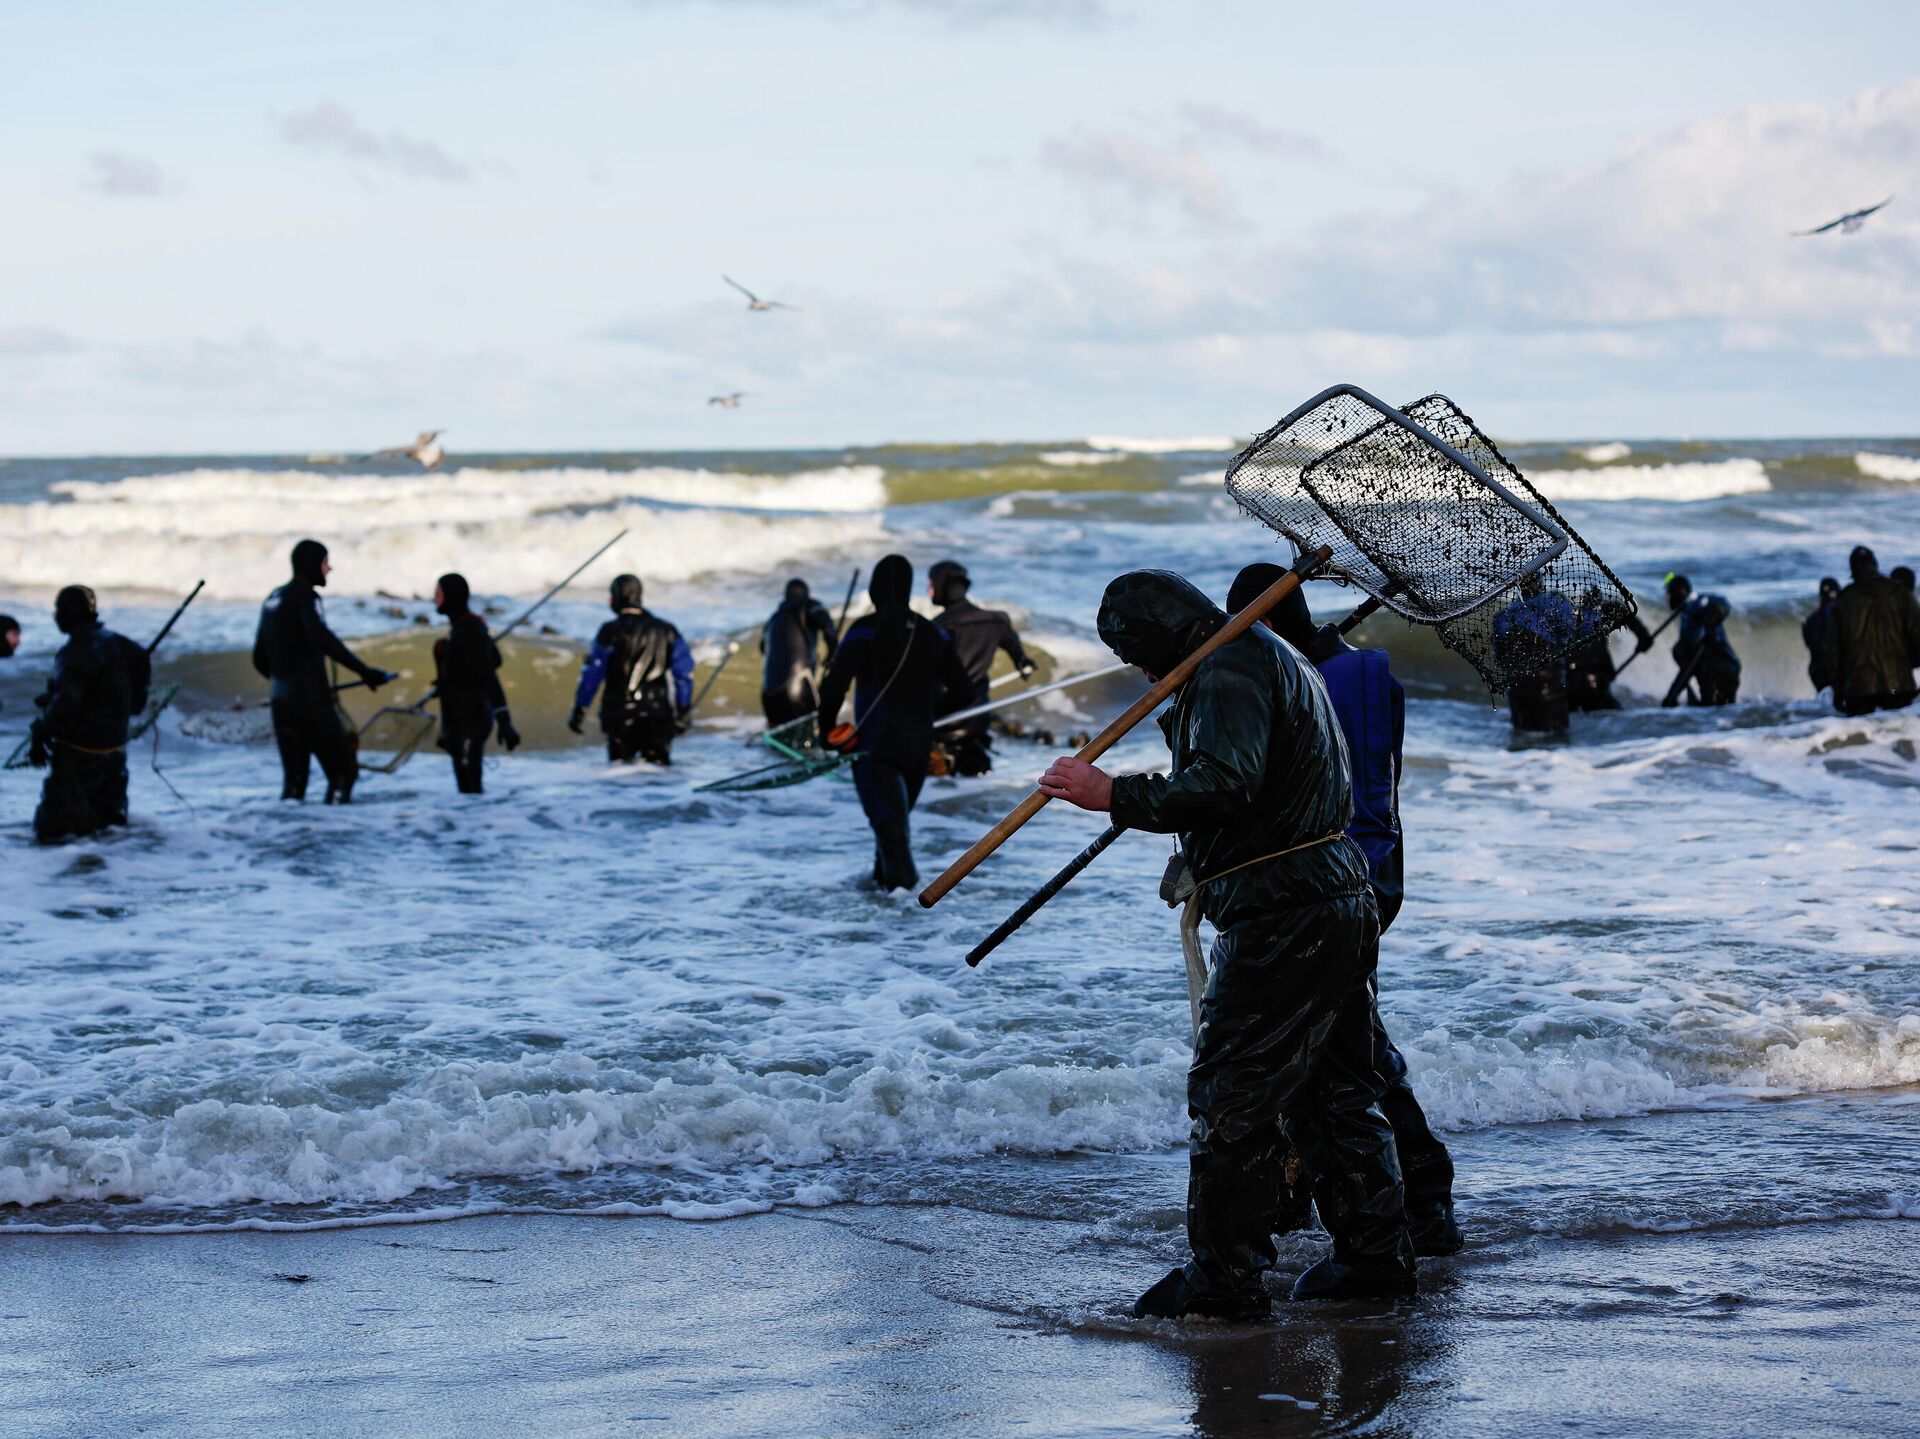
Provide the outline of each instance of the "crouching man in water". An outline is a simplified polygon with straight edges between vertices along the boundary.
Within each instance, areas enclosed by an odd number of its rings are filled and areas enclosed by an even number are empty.
[[[1216,938],[1187,1087],[1192,1127],[1187,1219],[1193,1259],[1149,1289],[1134,1306],[1136,1316],[1259,1319],[1269,1311],[1260,1276],[1277,1261],[1270,1224],[1290,1142],[1323,1184],[1316,1192],[1335,1251],[1299,1277],[1295,1299],[1398,1298],[1416,1293],[1414,1260],[1393,1133],[1377,1107],[1383,1089],[1374,1066],[1370,980],[1377,961],[1379,921],[1364,854],[1345,833],[1353,814],[1347,763],[1333,706],[1310,663],[1258,626],[1202,663],[1160,722],[1173,751],[1170,774],[1110,777],[1091,764],[1063,756],[1042,777],[1041,790],[1130,828],[1177,835]],[[1122,660],[1163,676],[1219,629],[1227,617],[1193,586],[1168,571],[1139,571],[1116,578],[1104,593],[1099,635]]]
[[[498,673],[503,660],[483,618],[472,612],[469,582],[457,572],[440,576],[435,591],[436,610],[448,619],[448,635],[435,643],[434,655],[441,724],[438,746],[449,753],[459,793],[483,794],[483,761],[486,741],[496,728],[508,753],[521,744]]]
[[[151,665],[144,648],[101,625],[93,590],[77,585],[63,588],[56,597],[55,622],[67,639],[57,653],[42,713],[31,726],[29,761],[36,767],[51,766],[34,819],[35,838],[46,844],[128,823],[128,774],[125,755],[130,719],[146,707]]]

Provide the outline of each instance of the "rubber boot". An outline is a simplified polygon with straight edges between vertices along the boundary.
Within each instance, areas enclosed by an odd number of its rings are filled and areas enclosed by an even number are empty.
[[[1394,1300],[1414,1298],[1417,1293],[1417,1278],[1411,1261],[1401,1262],[1390,1258],[1365,1262],[1351,1262],[1329,1255],[1306,1270],[1295,1283],[1291,1296],[1294,1301]]]
[[[1408,1226],[1418,1257],[1445,1257],[1459,1253],[1464,1247],[1464,1240],[1450,1201],[1435,1201],[1421,1211],[1416,1213],[1410,1206],[1408,1214]]]
[[[1268,1320],[1271,1312],[1270,1299],[1263,1290],[1248,1294],[1214,1294],[1194,1289],[1183,1268],[1171,1271],[1135,1301],[1132,1312],[1135,1318],[1174,1318],[1193,1317],[1247,1323]]]

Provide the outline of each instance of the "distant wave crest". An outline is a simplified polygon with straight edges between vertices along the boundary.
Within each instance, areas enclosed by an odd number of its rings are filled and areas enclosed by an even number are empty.
[[[1528,476],[1540,493],[1552,500],[1613,501],[1617,500],[1696,501],[1769,491],[1772,487],[1761,461],[1750,458],[1736,458],[1715,462],[1693,462],[1657,465],[1612,466],[1594,470],[1545,470]]]
[[[1901,482],[1920,482],[1920,458],[1882,454],[1864,451],[1856,453],[1854,459],[1859,472],[1871,478]]]

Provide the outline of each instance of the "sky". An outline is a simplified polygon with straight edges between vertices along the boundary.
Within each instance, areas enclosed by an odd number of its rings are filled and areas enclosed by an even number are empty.
[[[1506,438],[1920,434],[1920,9],[1907,3],[1472,4],[1311,7],[1268,0],[591,0],[278,6],[96,2],[0,11],[1,92],[0,454],[354,452],[443,427],[452,450],[643,450],[1253,433],[1323,386],[1346,380],[1401,400],[1439,389]],[[1855,235],[1791,235],[1892,195],[1893,203]],[[721,274],[796,308],[752,314]]]

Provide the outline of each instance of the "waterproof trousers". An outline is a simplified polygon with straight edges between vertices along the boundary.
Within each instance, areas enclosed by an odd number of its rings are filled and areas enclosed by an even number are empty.
[[[1384,1087],[1379,1107],[1391,1127],[1402,1174],[1406,1213],[1415,1229],[1438,1211],[1451,1212],[1455,1171],[1448,1149],[1433,1132],[1410,1084],[1406,1062],[1388,1035],[1378,1013],[1377,996],[1371,996],[1374,1065]]]
[[[1735,703],[1740,681],[1740,671],[1736,668],[1704,662],[1695,672],[1694,681],[1698,689],[1698,704],[1702,706],[1720,706]]]
[[[483,775],[484,748],[490,730],[473,731],[444,731],[438,744],[450,754],[458,792],[465,794],[480,794],[484,792]]]
[[[35,838],[44,844],[91,835],[113,825],[125,825],[128,821],[128,771],[124,753],[92,754],[78,752],[56,742],[52,749],[49,771],[33,821]]]
[[[1916,697],[1913,691],[1899,694],[1890,694],[1850,696],[1838,701],[1836,707],[1841,714],[1850,717],[1858,717],[1879,710],[1898,710],[1911,705]]]
[[[764,690],[762,696],[763,711],[769,727],[777,727],[818,709],[818,700],[812,675],[802,670],[792,678],[784,688]]]
[[[926,772],[924,762],[917,771],[908,770],[885,758],[872,755],[860,755],[852,764],[853,778],[860,802],[875,836],[875,858],[872,879],[881,890],[910,889],[917,885],[919,876],[911,853],[909,816],[924,783]]]
[[[1557,669],[1548,669],[1528,677],[1515,685],[1507,695],[1514,730],[1538,733],[1565,733],[1569,728],[1569,698],[1564,676]]]
[[[326,803],[348,803],[359,771],[353,745],[330,698],[316,703],[275,699],[271,707],[275,737],[283,767],[282,800],[305,800],[310,772],[310,761],[317,759],[327,780]]]
[[[1414,1259],[1393,1132],[1377,1106],[1384,1088],[1375,1065],[1370,978],[1377,962],[1378,918],[1372,894],[1359,894],[1239,920],[1222,930],[1214,944],[1187,1089],[1192,1128],[1187,1218],[1192,1253],[1186,1277],[1198,1289],[1227,1297],[1258,1294],[1261,1274],[1276,1262],[1271,1225],[1276,1196],[1285,1192],[1288,1145],[1292,1145],[1326,1197],[1321,1217],[1333,1237],[1336,1258],[1357,1268],[1411,1273]]]
[[[614,763],[628,763],[637,759],[660,765],[671,765],[671,746],[676,733],[674,721],[669,716],[641,716],[626,719],[606,732],[608,759]]]

